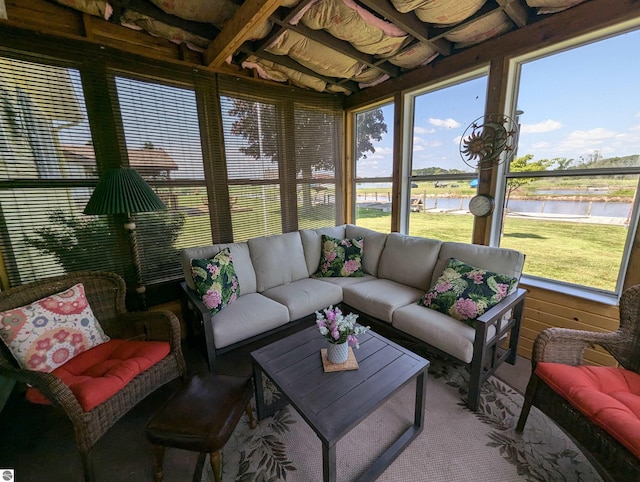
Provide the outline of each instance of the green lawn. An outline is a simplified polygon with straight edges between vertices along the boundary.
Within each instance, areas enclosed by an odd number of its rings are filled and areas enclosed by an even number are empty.
[[[526,219],[527,220],[507,218],[500,246],[519,250],[526,254],[525,273],[528,274],[611,291],[615,290],[619,268],[628,230],[625,226],[592,224]],[[449,241],[471,242],[473,218],[469,215],[461,215],[437,213],[411,213],[410,222],[410,234]],[[390,214],[385,214],[378,211],[359,209],[357,215],[357,225],[385,232],[390,230]]]

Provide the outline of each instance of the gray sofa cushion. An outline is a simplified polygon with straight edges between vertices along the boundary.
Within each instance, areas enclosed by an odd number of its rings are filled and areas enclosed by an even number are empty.
[[[521,276],[525,258],[524,254],[518,251],[510,249],[454,242],[444,242],[438,255],[438,259],[432,274],[429,289],[436,283],[438,277],[441,275],[445,265],[450,258],[455,258],[468,264],[473,266],[498,273],[512,276],[519,280]]]
[[[301,239],[299,231],[283,234],[249,239],[247,242],[256,276],[257,290],[259,292],[305,278],[309,276]]]
[[[381,320],[391,323],[393,310],[411,303],[416,303],[419,298],[424,294],[423,290],[409,287],[388,279],[378,279],[343,287],[343,301],[347,304],[360,311]]]
[[[473,354],[473,343],[475,335],[475,329],[462,322],[456,320],[447,315],[435,311],[429,308],[412,303],[396,310],[393,314],[392,325],[403,332],[413,336],[467,363],[471,362]]]
[[[321,237],[323,234],[334,238],[343,239],[345,238],[345,225],[335,227],[314,229],[306,229],[300,231],[301,240],[303,245],[305,259],[309,276],[313,275],[318,270],[321,254]]]
[[[288,308],[290,321],[296,320],[332,305],[335,305],[342,301],[342,290],[340,286],[330,283],[326,283],[316,279],[307,278],[290,283],[265,290],[262,294],[284,305]]]
[[[362,237],[364,238],[363,261],[363,271],[376,277],[378,274],[379,264],[381,255],[385,246],[388,234],[375,231],[370,229],[348,224],[346,227],[346,232],[344,237],[351,239]]]
[[[395,281],[401,284],[422,290],[426,292],[430,287],[434,267],[437,261],[442,242],[434,239],[403,235],[398,233],[392,233],[388,235],[384,250],[382,252],[378,273],[378,277]]]
[[[358,284],[360,283],[377,279],[375,276],[366,273],[361,277],[321,277],[315,279],[325,282],[327,282],[338,285],[342,287]]]
[[[256,292],[256,276],[251,259],[247,242],[237,243],[218,244],[198,247],[186,248],[181,251],[181,262],[186,283],[189,288],[196,290],[191,271],[191,259],[209,259],[215,256],[218,252],[226,247],[230,247],[234,267],[238,281],[241,296],[247,294]]]
[[[243,295],[212,317],[212,323],[216,350],[260,334],[283,325],[289,322],[289,312],[286,306],[258,293],[252,293]]]

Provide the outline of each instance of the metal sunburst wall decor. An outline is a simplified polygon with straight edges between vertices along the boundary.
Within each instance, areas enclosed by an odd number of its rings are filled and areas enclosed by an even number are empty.
[[[460,154],[463,161],[469,166],[478,170],[490,168],[514,156],[518,135],[518,127],[517,122],[509,116],[502,114],[488,114],[478,118],[469,125],[465,130],[460,141]]]

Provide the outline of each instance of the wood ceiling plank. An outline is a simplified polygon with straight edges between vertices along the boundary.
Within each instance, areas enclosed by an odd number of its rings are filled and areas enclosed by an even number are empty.
[[[246,0],[238,9],[230,20],[225,25],[222,31],[214,40],[204,53],[204,60],[206,66],[213,67],[221,67],[229,56],[231,56],[245,42],[253,29],[267,20],[280,5],[283,0]]]
[[[430,27],[418,19],[414,13],[401,13],[387,0],[360,0],[360,2],[412,36],[418,40],[432,44],[441,55],[450,55],[452,51],[452,46],[450,42],[441,38],[432,40],[432,35]]]
[[[519,28],[528,24],[529,18],[535,15],[535,11],[527,5],[525,0],[497,0],[498,3],[504,11]]]

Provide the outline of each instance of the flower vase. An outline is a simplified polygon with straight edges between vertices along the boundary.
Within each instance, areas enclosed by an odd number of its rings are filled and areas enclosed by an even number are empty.
[[[348,343],[346,342],[336,344],[334,343],[329,343],[327,347],[327,359],[330,363],[337,364],[341,364],[346,362],[348,357]]]

